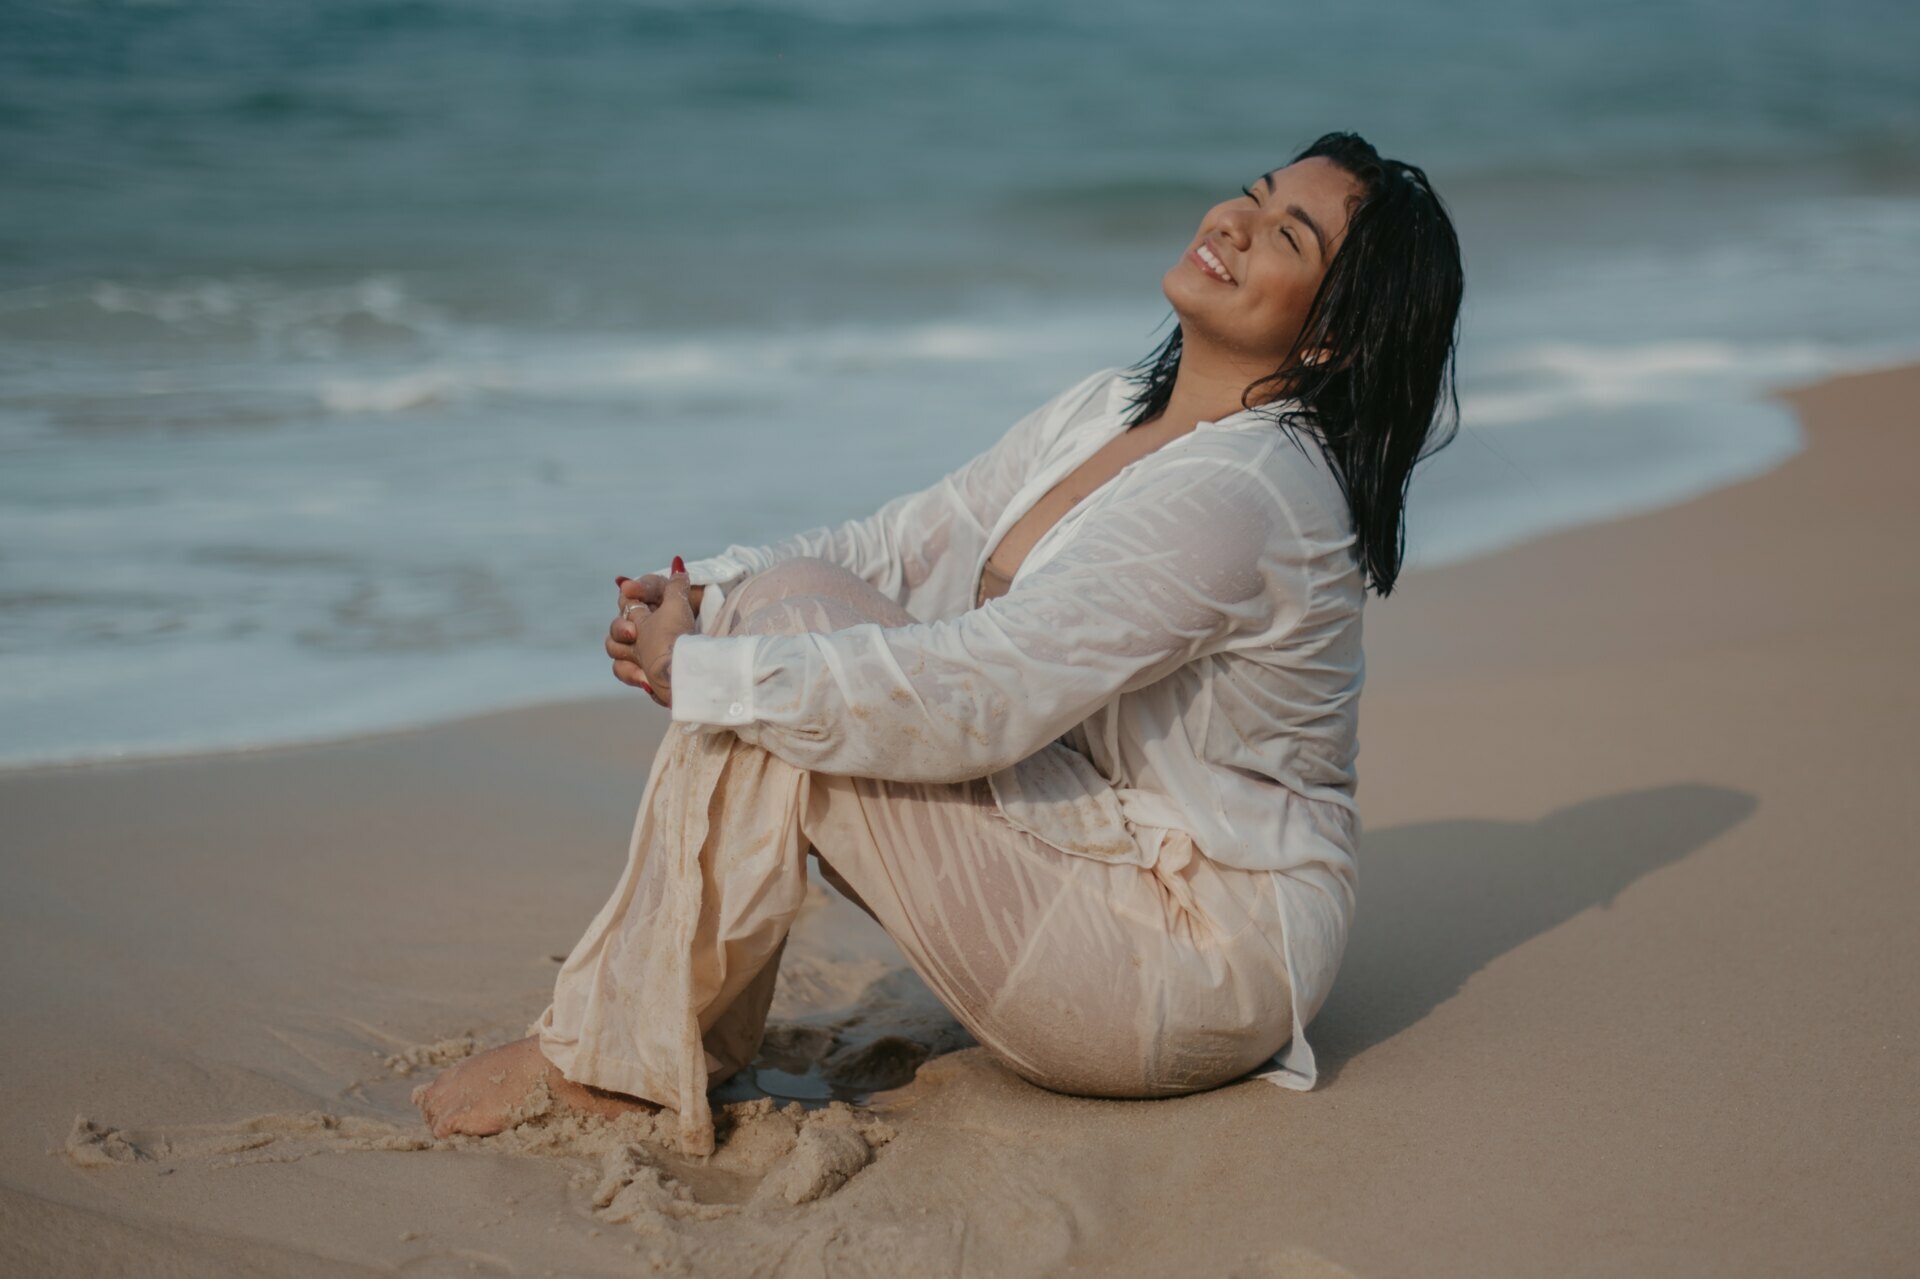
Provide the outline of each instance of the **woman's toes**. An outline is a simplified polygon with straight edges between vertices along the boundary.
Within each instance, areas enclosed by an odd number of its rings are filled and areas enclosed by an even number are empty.
[[[477,1112],[471,1108],[464,1108],[447,1117],[441,1137],[455,1134],[482,1137],[495,1135],[506,1128],[505,1115],[497,1116]]]
[[[465,1130],[460,1122],[469,1112],[469,1106],[454,1102],[435,1105],[429,1120],[430,1131],[437,1138],[443,1138]]]
[[[413,1090],[412,1099],[431,1133],[437,1138],[449,1135],[448,1123],[459,1108],[458,1099],[453,1096],[449,1081],[450,1070],[428,1083]]]
[[[538,1072],[530,1070],[535,1061],[544,1070],[544,1060],[537,1057],[537,1044],[527,1039],[470,1057],[443,1070],[433,1081],[416,1089],[411,1097],[435,1139],[458,1134],[490,1137],[510,1126],[512,1109],[525,1096]]]

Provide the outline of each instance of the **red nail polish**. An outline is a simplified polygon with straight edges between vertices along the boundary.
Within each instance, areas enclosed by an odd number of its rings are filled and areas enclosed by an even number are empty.
[[[616,575],[616,585],[624,585],[625,581],[629,580],[626,576]]]
[[[681,556],[675,555],[672,561],[671,570],[673,574],[678,575],[685,574],[687,571],[685,563]]]

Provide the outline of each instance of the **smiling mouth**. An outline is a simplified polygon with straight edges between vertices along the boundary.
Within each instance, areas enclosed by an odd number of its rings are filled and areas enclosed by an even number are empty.
[[[1188,256],[1197,264],[1204,273],[1217,280],[1231,285],[1237,283],[1221,261],[1214,253],[1211,248],[1203,243],[1191,250]]]

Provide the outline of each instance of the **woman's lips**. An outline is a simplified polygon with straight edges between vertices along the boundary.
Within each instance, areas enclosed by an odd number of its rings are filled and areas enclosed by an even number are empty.
[[[1215,269],[1200,253],[1200,246],[1196,246],[1186,255],[1198,269],[1210,279],[1225,284],[1235,284],[1233,280],[1223,277]]]

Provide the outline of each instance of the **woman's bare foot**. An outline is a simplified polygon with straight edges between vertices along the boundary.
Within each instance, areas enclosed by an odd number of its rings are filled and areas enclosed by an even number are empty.
[[[539,1104],[541,1083],[555,1104],[585,1113],[613,1118],[625,1113],[660,1109],[654,1102],[569,1081],[540,1052],[537,1039],[529,1037],[473,1056],[445,1070],[431,1083],[415,1090],[413,1097],[435,1138],[457,1134],[491,1136],[545,1111]]]

